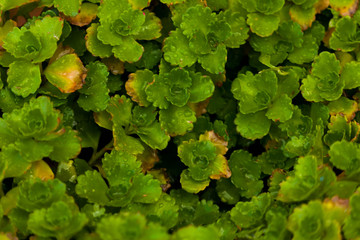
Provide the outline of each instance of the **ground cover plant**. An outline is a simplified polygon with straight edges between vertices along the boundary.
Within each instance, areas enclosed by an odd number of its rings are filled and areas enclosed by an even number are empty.
[[[63,240],[137,240],[223,240],[244,239],[281,240],[360,239],[360,115],[359,111],[360,91],[360,13],[358,0],[83,0],[0,0],[0,107],[1,111],[0,124],[0,239]]]

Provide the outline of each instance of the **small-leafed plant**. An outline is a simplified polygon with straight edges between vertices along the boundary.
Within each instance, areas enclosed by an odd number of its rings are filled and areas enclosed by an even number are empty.
[[[360,13],[359,0],[0,0],[0,240],[299,240],[360,240],[360,227]]]

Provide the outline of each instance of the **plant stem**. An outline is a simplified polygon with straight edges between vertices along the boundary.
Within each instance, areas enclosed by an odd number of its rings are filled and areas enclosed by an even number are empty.
[[[92,156],[88,163],[89,163],[90,166],[94,165],[94,164],[100,157],[104,155],[105,152],[112,149],[113,148],[114,140],[112,139],[111,141],[100,150],[92,155]]]

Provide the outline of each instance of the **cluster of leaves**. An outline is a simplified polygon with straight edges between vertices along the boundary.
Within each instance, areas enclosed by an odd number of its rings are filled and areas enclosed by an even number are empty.
[[[286,239],[360,239],[360,111],[360,13],[359,0],[68,0],[0,0],[0,239],[114,240],[125,239],[183,240]]]

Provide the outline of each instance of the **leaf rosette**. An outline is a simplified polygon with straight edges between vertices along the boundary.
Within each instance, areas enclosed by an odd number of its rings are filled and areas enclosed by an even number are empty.
[[[303,79],[300,89],[304,98],[309,101],[313,101],[317,102],[324,101],[333,101],[338,99],[341,95],[345,85],[344,79],[339,77],[340,67],[340,63],[336,58],[335,54],[327,52],[323,52],[318,55],[312,64],[311,74],[307,76],[307,78]]]
[[[59,201],[54,203],[48,208],[39,209],[30,214],[28,222],[28,227],[31,231],[39,236],[44,237],[55,237],[58,239],[68,239],[75,234],[80,231],[83,227],[88,221],[87,217],[84,213],[80,213],[78,207],[74,202],[73,198],[69,198],[66,202],[64,201]]]
[[[32,137],[37,140],[49,140],[55,138],[63,133],[64,128],[63,130],[60,125],[62,118],[61,113],[57,110],[53,109],[53,106],[49,98],[45,97],[41,97],[32,100],[27,104],[25,104],[23,108],[14,110],[13,112],[4,114],[2,119],[0,120],[2,128],[6,128],[2,131],[14,136],[4,142],[8,142],[11,139],[15,139],[14,135],[18,138],[23,139]]]
[[[160,31],[162,27],[159,19],[152,13],[147,10],[141,11],[137,9],[133,9],[129,2],[126,0],[105,0],[100,4],[98,15],[100,23],[97,29],[97,37],[104,45],[111,45],[105,48],[112,46],[112,54],[122,61],[131,62],[135,62],[140,59],[144,51],[144,47],[135,40],[148,40],[155,39],[161,36]],[[94,38],[91,42],[97,42]]]
[[[213,92],[215,87],[210,77],[206,76],[201,76],[201,74],[179,68],[173,68],[170,72],[157,75],[154,76],[154,82],[148,83],[145,88],[145,92],[147,96],[147,101],[152,102],[155,107],[159,107],[161,109],[165,109],[169,108],[171,104],[176,106],[181,107],[185,106],[188,102],[198,102],[202,101],[211,96]]]
[[[184,164],[190,168],[184,170],[183,174],[188,178],[186,182],[183,175],[181,183],[182,181],[183,188],[189,192],[198,192],[204,189],[197,189],[193,191],[192,187],[186,185],[194,181],[194,184],[203,182],[206,187],[209,183],[209,179],[220,179],[220,177],[229,178],[231,174],[226,158],[223,156],[227,150],[227,143],[212,131],[211,131],[201,135],[198,141],[192,140],[182,143],[178,148],[178,155]]]
[[[177,30],[170,32],[170,36],[164,42],[164,59],[174,65],[179,65],[180,67],[191,66],[197,61],[201,64],[203,68],[210,72],[215,74],[224,72],[227,55],[226,47],[237,47],[244,43],[247,38],[248,28],[245,23],[245,19],[238,15],[227,12],[224,14],[217,14],[212,12],[210,8],[198,4],[190,7],[184,12],[180,26]]]
[[[62,33],[63,24],[63,20],[58,17],[53,17],[48,16],[37,20],[32,23],[29,28],[23,27],[20,29],[15,27],[5,38],[3,47],[11,54],[15,57],[28,60],[34,63],[39,63],[51,57],[54,53],[57,47],[57,41],[59,40]]]
[[[4,161],[8,161],[8,167],[6,171],[6,177],[20,176],[31,167],[31,163],[40,160],[45,157],[49,157],[55,161],[67,161],[71,158],[76,157],[79,153],[81,148],[80,139],[76,136],[76,132],[68,127],[64,127],[62,123],[62,114],[57,110],[53,108],[53,104],[48,97],[41,96],[36,99],[31,99],[29,103],[25,103],[22,109],[16,109],[10,113],[3,114],[3,116],[0,120],[0,137],[1,135],[0,146],[3,152],[0,152],[0,158]]]
[[[61,200],[65,195],[66,185],[57,179],[45,181],[41,181],[41,180],[37,178],[35,179],[29,179],[25,181],[20,184],[18,201],[17,202],[17,206],[29,212],[36,210],[34,209],[39,209],[49,207],[54,202]]]

